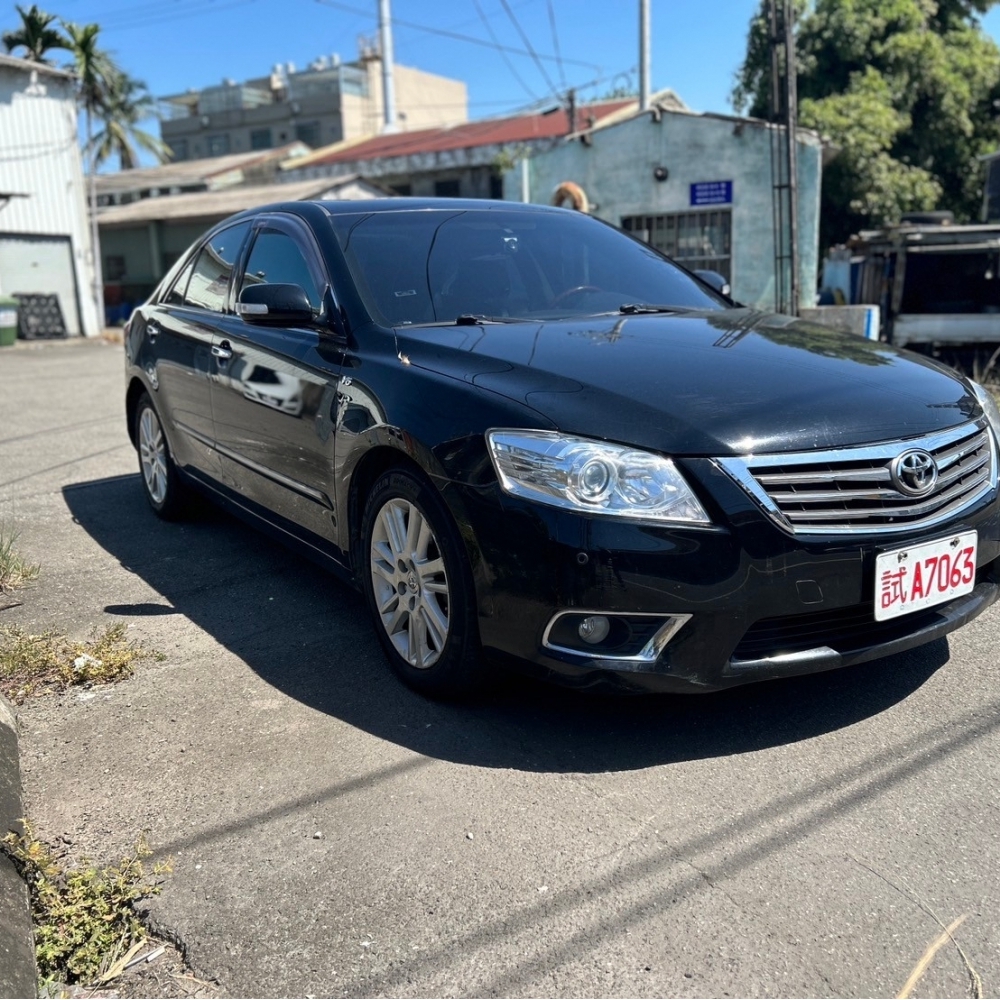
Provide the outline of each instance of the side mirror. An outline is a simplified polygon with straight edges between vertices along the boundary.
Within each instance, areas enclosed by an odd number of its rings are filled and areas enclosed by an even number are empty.
[[[244,321],[255,325],[272,326],[303,326],[315,323],[316,315],[303,288],[295,284],[272,283],[246,285],[240,294],[236,310]]]
[[[722,275],[715,271],[703,269],[696,269],[692,272],[716,291],[729,299],[731,292],[731,288],[729,283]]]

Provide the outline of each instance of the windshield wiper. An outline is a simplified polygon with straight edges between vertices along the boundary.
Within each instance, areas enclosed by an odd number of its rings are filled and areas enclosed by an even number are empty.
[[[456,326],[468,325],[516,323],[523,321],[514,317],[496,317],[479,314],[459,314],[454,321]]]
[[[619,307],[619,312],[625,315],[671,313],[689,311],[686,307],[640,303],[625,303]]]

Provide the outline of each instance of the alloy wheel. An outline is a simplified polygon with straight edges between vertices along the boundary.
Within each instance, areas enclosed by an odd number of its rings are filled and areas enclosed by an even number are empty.
[[[379,616],[386,633],[399,655],[413,667],[423,670],[433,666],[441,656],[449,633],[450,611],[449,586],[439,545],[429,521],[418,507],[410,501],[396,497],[385,502],[376,515],[372,529],[369,561],[374,597]]]
[[[151,499],[156,505],[162,505],[166,501],[168,487],[166,442],[157,416],[150,406],[142,410],[139,422],[139,448],[141,467],[146,488]]]

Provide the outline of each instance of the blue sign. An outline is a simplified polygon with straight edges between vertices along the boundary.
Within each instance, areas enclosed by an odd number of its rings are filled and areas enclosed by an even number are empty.
[[[690,205],[695,206],[732,204],[733,183],[730,179],[725,181],[699,182],[690,184]]]

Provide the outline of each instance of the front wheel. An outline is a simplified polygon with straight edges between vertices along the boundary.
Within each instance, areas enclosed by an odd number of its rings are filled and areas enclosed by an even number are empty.
[[[135,418],[135,438],[144,492],[151,507],[158,516],[166,520],[173,520],[182,515],[187,497],[187,492],[171,456],[168,443],[157,412],[148,394],[143,394],[138,401]]]
[[[484,679],[476,622],[474,593],[465,550],[447,508],[432,487],[406,470],[398,469],[385,473],[376,483],[367,500],[362,521],[362,562],[359,573],[378,637],[394,671],[411,687],[424,694],[442,697],[465,695],[481,685]]]

